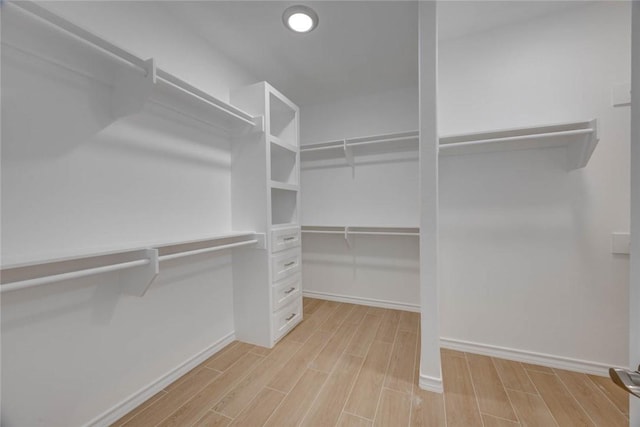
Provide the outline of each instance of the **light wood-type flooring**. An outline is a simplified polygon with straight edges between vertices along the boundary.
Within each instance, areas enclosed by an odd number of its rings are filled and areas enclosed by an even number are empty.
[[[444,396],[418,389],[419,315],[414,313],[304,298],[304,321],[271,350],[235,341],[113,424],[117,426],[276,426],[450,426],[470,427],[553,426],[596,426],[611,427],[628,425],[628,399],[608,378],[588,375],[443,349],[442,360]]]

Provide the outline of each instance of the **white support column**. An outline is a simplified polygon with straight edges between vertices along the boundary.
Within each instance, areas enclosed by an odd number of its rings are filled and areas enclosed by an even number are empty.
[[[631,115],[631,151],[630,156],[631,178],[631,249],[630,257],[631,263],[629,297],[630,321],[629,364],[631,369],[636,369],[640,363],[640,2],[634,0],[632,15],[632,92]],[[640,399],[630,396],[630,427],[640,427]]]
[[[419,6],[419,100],[420,139],[420,194],[421,202],[420,225],[420,294],[421,316],[421,357],[419,386],[423,389],[440,393],[443,391],[439,349],[440,333],[439,329],[438,268],[438,153],[437,118],[437,22],[435,1],[420,1]]]

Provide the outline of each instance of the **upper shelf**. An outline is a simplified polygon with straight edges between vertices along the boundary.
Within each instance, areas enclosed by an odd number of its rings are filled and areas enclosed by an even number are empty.
[[[141,111],[147,102],[158,104],[177,113],[232,133],[254,131],[264,131],[264,121],[262,117],[255,117],[211,95],[164,70],[157,67],[153,59],[143,59],[91,32],[51,12],[38,4],[28,1],[6,3],[42,20],[52,27],[65,33],[109,58],[111,62],[119,62],[115,76],[111,103],[113,117],[118,119]],[[77,41],[72,44],[78,46]]]
[[[439,137],[439,154],[445,156],[543,148],[567,147],[568,159],[568,169],[577,169],[586,166],[598,142],[597,119],[586,121],[521,128]],[[407,142],[416,143],[411,147],[417,151],[419,147],[417,143],[419,136],[418,130],[399,133],[378,135],[359,138],[355,138],[303,145],[300,149],[301,154],[305,153],[334,151],[338,155],[344,155],[349,164],[353,166],[353,154],[350,150],[354,147],[377,144],[403,144],[404,149]]]
[[[597,125],[597,120],[532,127],[450,136],[440,138],[439,151],[441,155],[454,155],[544,148],[566,147],[568,155],[567,160],[569,169],[577,169],[586,166],[598,142]]]

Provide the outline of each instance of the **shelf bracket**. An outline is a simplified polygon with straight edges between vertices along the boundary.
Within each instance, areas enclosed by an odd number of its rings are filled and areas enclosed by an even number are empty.
[[[348,165],[351,166],[352,170],[352,177],[355,177],[355,166],[353,153],[351,147],[349,147],[347,143],[347,139],[343,139],[343,149],[345,157],[346,160]]]
[[[255,233],[255,239],[259,241],[256,243],[254,248],[257,249],[266,249],[266,233]]]
[[[111,101],[111,111],[114,119],[118,119],[140,112],[150,96],[156,81],[156,64],[154,59],[150,58],[145,61],[146,67],[146,72],[143,76],[138,72],[129,68],[123,68],[119,69],[116,75],[114,83],[114,88]]]
[[[151,262],[143,267],[137,268],[121,273],[121,281],[126,282],[123,286],[123,292],[126,294],[139,297],[143,297],[159,273],[159,264],[158,249],[145,249],[144,251]]]
[[[265,121],[264,116],[260,115],[252,118],[253,125],[244,124],[237,125],[233,130],[233,136],[245,136],[247,135],[265,133]]]
[[[254,125],[252,129],[252,133],[264,133],[265,131],[265,119],[263,115],[259,116],[257,116],[253,118]]]
[[[351,250],[351,243],[349,237],[349,226],[345,226],[344,234],[344,238],[347,245]]]

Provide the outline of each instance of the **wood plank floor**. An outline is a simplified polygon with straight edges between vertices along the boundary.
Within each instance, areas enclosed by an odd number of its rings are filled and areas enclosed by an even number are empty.
[[[278,426],[439,426],[459,427],[554,426],[628,426],[628,400],[625,393],[603,378],[444,349],[441,353],[445,394],[441,395],[418,389],[419,333],[419,314],[413,313],[304,298],[304,321],[271,350],[239,342],[232,343],[116,422],[113,426]]]

